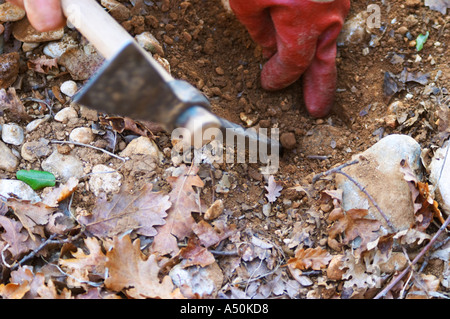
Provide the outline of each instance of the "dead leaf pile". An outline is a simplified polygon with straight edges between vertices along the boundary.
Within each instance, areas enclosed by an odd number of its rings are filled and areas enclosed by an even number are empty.
[[[79,183],[78,179],[71,178],[64,184],[47,189],[41,202],[33,203],[12,198],[1,201],[0,232],[1,267],[6,276],[0,286],[0,297],[5,298],[124,298],[186,298],[175,284],[169,272],[175,267],[186,269],[197,267],[217,269],[216,258],[211,251],[236,233],[236,228],[216,216],[209,222],[202,219],[196,221],[193,217],[193,212],[204,213],[207,209],[201,202],[196,189],[205,186],[197,174],[199,168],[182,166],[168,179],[172,187],[171,193],[153,191],[153,184],[146,184],[136,192],[125,184],[119,192],[108,198],[101,193],[92,212],[74,217],[67,213],[67,206]],[[183,288],[188,297],[207,297],[217,294],[218,288],[203,293]],[[41,257],[45,266],[37,268],[26,265],[27,261]],[[55,283],[64,283],[63,288],[56,288]],[[189,240],[187,246],[180,245],[185,239]]]

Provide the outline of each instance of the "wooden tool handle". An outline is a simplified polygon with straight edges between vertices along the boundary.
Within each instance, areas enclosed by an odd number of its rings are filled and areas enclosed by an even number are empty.
[[[117,53],[127,44],[134,40],[129,33],[118,23],[94,0],[61,0],[63,11],[69,22],[73,24],[106,59],[110,59]]]

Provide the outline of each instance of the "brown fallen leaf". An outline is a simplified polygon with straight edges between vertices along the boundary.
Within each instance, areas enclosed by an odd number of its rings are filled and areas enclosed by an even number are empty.
[[[416,228],[420,231],[425,231],[432,222],[433,218],[437,218],[443,224],[445,221],[439,208],[437,201],[435,201],[429,189],[428,183],[418,181],[414,173],[406,160],[403,160],[400,164],[400,171],[404,174],[404,178],[408,183],[414,205],[414,212],[416,220]]]
[[[42,202],[32,203],[29,201],[22,201],[11,198],[8,198],[7,205],[12,209],[14,213],[19,219],[23,226],[28,232],[31,238],[35,241],[35,235],[38,235],[44,238],[45,236],[44,231],[44,227],[48,222],[51,215],[56,209],[52,207],[49,207]]]
[[[136,239],[133,243],[128,235],[121,238],[114,237],[112,249],[107,252],[106,257],[107,257],[106,266],[109,271],[109,275],[105,282],[105,287],[111,290],[124,292],[128,297],[137,299],[148,298],[160,298],[167,299],[184,298],[177,287],[176,289],[169,276],[164,276],[161,281],[158,276],[160,269],[157,260],[157,255],[153,254],[147,257],[140,251],[140,240]]]
[[[11,87],[7,91],[4,89],[0,89],[0,112],[7,111],[12,118],[16,120],[23,120],[27,121],[32,119],[30,115],[26,111],[25,107],[17,95],[15,89]]]
[[[355,251],[357,255],[366,250],[368,243],[373,241],[380,236],[376,232],[381,226],[381,221],[363,218],[369,213],[366,209],[352,209],[346,212],[341,209],[334,209],[330,214],[328,218],[329,222],[335,222],[329,230],[329,236],[328,240],[332,242],[339,234],[343,233],[345,236],[342,243],[347,245],[358,237],[360,239],[359,244]]]
[[[45,56],[41,56],[35,59],[29,60],[27,62],[28,69],[32,70],[36,72],[44,74],[48,74],[53,68],[58,68],[57,59],[50,59]]]
[[[236,231],[235,225],[228,226],[222,221],[218,221],[214,222],[212,227],[209,223],[204,221],[200,221],[200,222],[194,225],[193,230],[199,239],[200,244],[207,248],[214,246],[218,244],[225,239],[233,235]]]
[[[213,254],[204,247],[199,244],[198,240],[191,238],[188,242],[187,246],[182,248],[178,254],[183,258],[183,267],[185,268],[196,265],[196,266],[205,267],[214,263],[215,261]]]
[[[31,239],[28,233],[23,227],[21,223],[12,219],[8,218],[4,216],[0,216],[0,224],[4,231],[1,235],[1,239],[8,244],[8,248],[4,249],[10,252],[14,260],[26,253],[36,248],[37,248],[38,244]]]
[[[76,252],[71,252],[74,258],[66,259],[60,259],[59,263],[70,277],[67,280],[68,284],[73,287],[90,287],[84,283],[91,281],[90,277],[94,276],[98,278],[104,278],[105,274],[106,255],[103,253],[100,241],[94,237],[88,237],[84,241],[89,252],[87,255],[82,248],[78,248]]]
[[[144,122],[136,121],[130,118],[126,117],[118,117],[108,116],[110,117],[100,118],[101,124],[106,125],[111,125],[112,129],[117,132],[121,133],[125,131],[129,131],[141,136],[152,138],[156,138],[154,134],[162,131],[160,125],[156,125],[155,123],[149,122]]]
[[[85,226],[87,231],[94,235],[102,238],[107,237],[112,237],[133,229],[139,234],[146,236],[155,236],[157,232],[154,227],[165,224],[164,219],[167,215],[166,211],[172,206],[168,196],[160,192],[152,192],[152,184],[145,184],[142,189],[133,193],[126,185],[122,186],[120,192],[112,197],[111,201],[108,202],[105,193],[99,195],[91,216],[79,216],[78,221]]]
[[[53,188],[53,190],[45,195],[42,200],[42,202],[48,206],[53,207],[57,207],[60,202],[68,198],[76,189],[78,185],[79,181],[76,177],[71,177],[65,184],[58,186],[60,187]]]
[[[179,167],[184,171],[177,177],[170,177],[166,180],[172,185],[172,190],[169,195],[172,205],[168,212],[165,225],[158,228],[158,233],[155,237],[152,246],[153,251],[158,252],[163,255],[168,254],[175,255],[179,250],[176,239],[182,240],[191,235],[195,221],[190,213],[200,211],[201,204],[193,187],[203,187],[204,183],[197,174],[199,168],[195,166],[187,167],[183,165]]]
[[[20,58],[19,53],[15,52],[10,53],[2,54],[0,56],[0,88],[5,89],[13,85],[17,78],[19,71],[19,62]]]
[[[325,268],[331,260],[333,256],[326,250],[320,247],[314,248],[307,248],[306,251],[303,247],[296,250],[295,257],[288,260],[287,264],[296,269],[304,270],[308,269],[319,270]]]

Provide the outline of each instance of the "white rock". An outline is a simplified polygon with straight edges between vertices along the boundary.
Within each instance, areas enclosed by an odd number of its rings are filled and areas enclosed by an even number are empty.
[[[6,2],[0,5],[0,22],[11,22],[20,20],[25,17],[26,12],[25,11],[25,10],[19,7],[8,2]]]
[[[15,145],[20,145],[23,143],[24,139],[24,132],[22,128],[18,125],[14,123],[10,123],[8,124],[4,124],[2,128],[2,139],[5,143]]]
[[[404,175],[400,170],[400,164],[402,160],[406,160],[420,181],[421,178],[421,149],[419,144],[412,138],[406,135],[393,134],[385,137],[364,152],[355,156],[354,159],[359,159],[360,163],[346,167],[343,171],[360,183],[373,198],[397,230],[409,229],[414,222],[414,212],[412,199],[408,183],[404,180]],[[356,185],[340,174],[336,174],[336,181],[337,187],[343,190],[343,207],[345,211],[355,208],[370,210],[367,218],[379,220],[382,224],[381,233],[390,233],[386,222],[364,193],[359,190]]]
[[[67,182],[70,177],[81,178],[84,174],[84,170],[83,163],[76,157],[72,155],[63,155],[55,150],[47,159],[43,161],[41,166],[44,171],[47,171],[52,173],[59,179],[63,182]]]
[[[25,52],[29,52],[37,48],[38,46],[39,48],[40,43],[36,43],[24,42],[22,46],[22,50]]]
[[[16,180],[0,179],[0,195],[1,195],[7,198],[11,198],[10,194],[12,194],[16,197],[22,200],[27,200],[33,202],[38,202],[42,200],[31,187],[20,180]]]
[[[19,160],[12,152],[7,145],[0,141],[0,169],[5,170],[10,172],[14,172],[16,171],[19,164]]]
[[[150,52],[154,54],[164,55],[164,52],[162,47],[158,40],[150,33],[150,32],[146,31],[142,33],[135,36],[136,40],[141,47]]]
[[[116,171],[116,170],[105,165],[100,164],[93,167],[90,178],[89,183],[90,190],[97,196],[102,192],[109,193],[115,193],[119,192],[121,184],[122,175]]]
[[[158,148],[154,141],[151,140],[147,137],[142,136],[135,139],[130,142],[127,146],[120,154],[120,156],[125,157],[129,157],[133,155],[148,155],[154,158],[155,160],[162,161],[164,157]]]
[[[366,11],[362,11],[353,17],[348,19],[344,24],[340,33],[337,40],[337,44],[340,46],[352,44],[356,44],[361,42],[368,38],[369,33],[367,29],[367,22],[368,14]]]
[[[91,143],[94,139],[94,134],[91,128],[87,127],[80,127],[72,130],[69,136],[69,140],[75,142],[84,143],[82,144],[87,144]]]
[[[48,43],[43,49],[43,53],[48,56],[52,58],[59,58],[68,50],[74,48],[78,46],[78,43],[71,37],[65,35],[61,41]]]
[[[78,113],[77,112],[72,106],[61,109],[55,116],[54,119],[59,122],[66,123],[71,119],[77,118],[78,117]]]
[[[42,118],[31,121],[26,127],[26,132],[30,132],[34,131],[37,127],[43,123],[47,122],[51,117],[51,116],[47,114]]]
[[[21,157],[25,160],[32,162],[42,157],[45,157],[49,155],[52,151],[50,147],[49,146],[49,140],[42,138],[38,139],[40,140],[35,141],[25,142],[22,147],[21,150]]]
[[[431,183],[435,189],[435,193],[437,201],[441,204],[444,211],[450,211],[450,156],[449,143],[447,142],[443,147],[436,150],[433,158],[429,166],[430,174],[429,178]]]
[[[74,96],[78,89],[77,83],[71,80],[70,80],[62,83],[60,89],[62,93],[70,97]]]

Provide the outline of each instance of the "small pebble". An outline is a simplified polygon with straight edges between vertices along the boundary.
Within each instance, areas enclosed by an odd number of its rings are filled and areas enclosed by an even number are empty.
[[[69,136],[69,140],[75,142],[86,144],[90,144],[94,139],[94,134],[91,128],[87,127],[79,127],[72,130]]]
[[[76,118],[78,117],[78,113],[76,111],[73,107],[66,107],[58,112],[55,116],[54,119],[59,122],[66,123],[71,119]]]
[[[280,139],[280,141],[283,147],[287,149],[294,149],[297,143],[295,136],[295,134],[291,132],[288,132],[286,133],[281,134]]]
[[[150,32],[146,31],[137,35],[136,36],[135,38],[139,45],[146,50],[154,54],[158,54],[163,57],[164,53],[163,48],[159,42]]]
[[[15,5],[8,2],[6,2],[0,5],[0,21],[3,22],[11,22],[18,21],[24,18],[26,13],[25,14],[25,10]]]
[[[23,143],[24,139],[24,132],[22,128],[18,125],[14,123],[10,123],[12,124],[4,124],[2,130],[2,139],[5,143],[15,145],[20,145]]]
[[[74,96],[78,89],[77,85],[74,81],[70,80],[63,83],[62,84],[60,88],[61,92],[66,95],[70,97]]]

